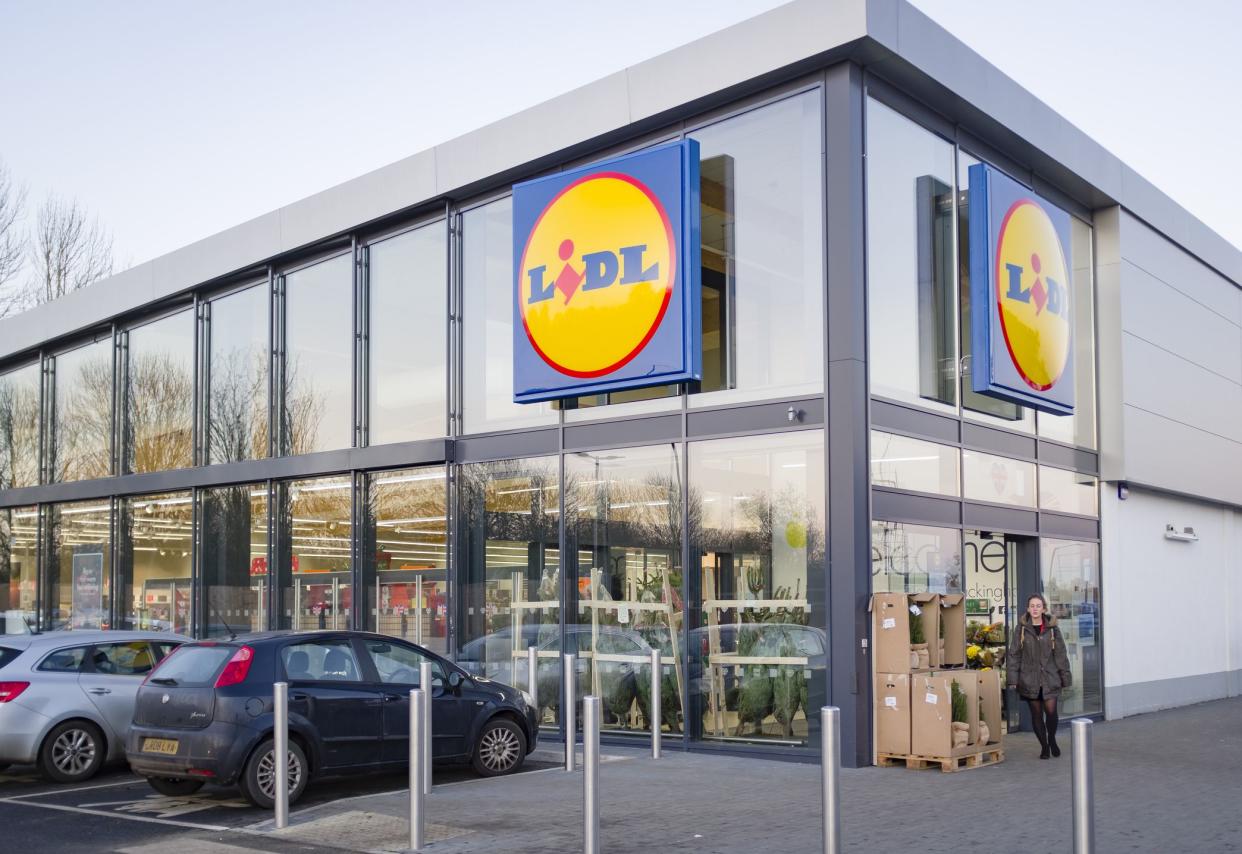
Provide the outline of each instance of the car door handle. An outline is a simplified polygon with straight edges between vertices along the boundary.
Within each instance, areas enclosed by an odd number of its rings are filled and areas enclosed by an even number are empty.
[[[406,698],[399,694],[385,694],[383,698],[385,702],[395,702],[401,700]]]
[[[301,692],[296,692],[290,695],[290,699],[297,700],[301,701],[310,699],[309,695]]]
[[[88,690],[88,693],[95,695],[105,695],[111,693],[111,689],[105,688],[92,688]]]

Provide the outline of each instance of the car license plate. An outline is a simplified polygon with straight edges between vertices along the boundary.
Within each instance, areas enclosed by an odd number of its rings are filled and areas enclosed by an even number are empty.
[[[174,755],[178,752],[179,741],[172,739],[144,738],[143,745],[143,752],[170,755]]]

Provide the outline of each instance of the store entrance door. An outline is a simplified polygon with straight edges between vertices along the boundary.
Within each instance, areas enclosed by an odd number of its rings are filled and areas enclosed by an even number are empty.
[[[963,557],[965,574],[967,642],[977,647],[982,666],[993,666],[1001,671],[1003,685],[1005,650],[1024,608],[1026,596],[1040,591],[1038,538],[987,531],[965,530],[964,534]],[[1009,731],[1030,730],[1029,711],[1007,690],[1003,695],[1004,711]]]

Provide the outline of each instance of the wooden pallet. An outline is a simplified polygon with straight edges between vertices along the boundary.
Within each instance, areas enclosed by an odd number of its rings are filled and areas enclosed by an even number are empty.
[[[1004,749],[997,747],[993,747],[955,757],[929,757],[910,755],[878,754],[877,763],[878,767],[903,766],[912,769],[923,769],[937,767],[943,772],[952,772],[996,764],[1004,760]]]

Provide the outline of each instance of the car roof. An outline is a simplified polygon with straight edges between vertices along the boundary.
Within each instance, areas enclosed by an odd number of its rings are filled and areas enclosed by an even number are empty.
[[[307,630],[303,631],[283,630],[262,631],[239,634],[234,637],[214,637],[195,640],[189,642],[201,644],[252,644],[265,643],[291,639],[310,641],[333,638],[368,638],[384,640],[396,640],[411,644],[413,641],[379,633],[342,629],[338,630]]]
[[[42,649],[63,646],[80,646],[96,643],[112,643],[139,640],[161,640],[181,643],[188,642],[191,638],[167,632],[104,630],[60,630],[46,633],[5,636],[0,636],[0,645],[13,648],[30,649]]]

